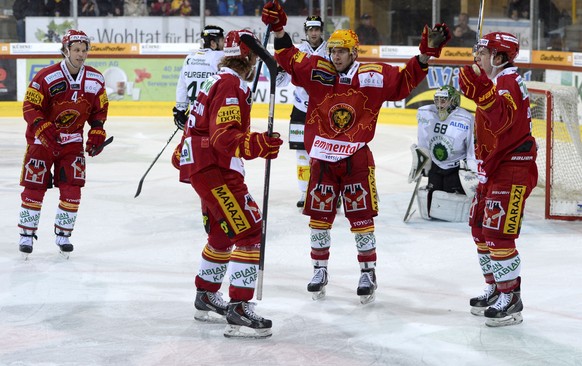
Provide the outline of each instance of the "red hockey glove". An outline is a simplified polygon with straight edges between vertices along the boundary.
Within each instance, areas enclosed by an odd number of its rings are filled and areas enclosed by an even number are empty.
[[[287,23],[287,16],[284,10],[281,6],[277,1],[271,1],[264,5],[262,12],[262,22],[266,25],[271,25],[271,30],[274,32],[280,32]]]
[[[37,128],[35,132],[35,137],[39,139],[41,143],[47,150],[52,151],[54,155],[58,155],[62,149],[62,145],[60,143],[60,136],[58,132],[54,123],[46,121],[41,124]]]
[[[106,133],[103,127],[92,127],[88,133],[88,137],[86,145],[86,152],[88,152],[89,156],[95,156],[99,154],[103,149],[96,149],[103,144],[106,138]]]
[[[420,53],[426,55],[435,57],[439,57],[443,48],[446,44],[451,38],[451,35],[448,27],[445,23],[439,24],[441,23],[435,25],[432,29],[425,25],[422,34],[421,41],[419,47]]]
[[[496,95],[496,89],[492,81],[487,76],[484,71],[475,64],[471,66],[466,66],[461,69],[459,80],[460,89],[466,97],[472,100],[482,109],[487,109],[494,103]],[[477,69],[479,74],[475,73]]]
[[[273,133],[271,137],[269,137],[267,132],[262,133],[247,133],[241,142],[239,147],[240,157],[249,160],[259,157],[267,159],[275,159],[279,152],[280,147],[283,143],[279,133]]]

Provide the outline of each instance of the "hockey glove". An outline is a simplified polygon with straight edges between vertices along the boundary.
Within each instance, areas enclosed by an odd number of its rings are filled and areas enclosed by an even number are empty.
[[[88,133],[88,137],[86,145],[86,152],[88,152],[89,156],[96,156],[103,150],[98,148],[103,144],[106,138],[106,133],[102,126],[97,126],[91,128]]]
[[[487,77],[486,73],[475,64],[476,67],[468,66],[463,67],[460,72],[459,82],[460,88],[464,95],[475,102],[481,109],[487,109],[495,102],[496,94],[496,88],[492,81]]]
[[[35,132],[35,136],[47,150],[52,151],[54,155],[58,155],[62,149],[62,145],[60,143],[60,136],[58,132],[54,123],[46,121],[41,124],[37,128]]]
[[[477,166],[477,178],[481,184],[486,184],[488,180],[488,178],[485,171],[482,167],[482,163],[480,161]]]
[[[267,159],[275,159],[279,152],[280,147],[283,143],[279,133],[273,133],[271,137],[269,137],[267,132],[259,133],[246,133],[239,146],[238,153],[237,155],[247,160],[250,160],[259,157]]]
[[[274,32],[280,32],[287,23],[287,16],[284,10],[281,6],[277,1],[271,1],[264,5],[262,12],[262,22],[266,25],[271,25],[271,30]]]
[[[441,23],[435,25],[432,29],[425,25],[422,34],[421,41],[419,47],[420,53],[428,56],[439,57],[443,48],[446,44],[451,38],[451,35],[448,27],[445,23],[439,24]]]
[[[174,122],[177,128],[181,129],[179,130],[184,130],[185,124],[187,122],[188,118],[186,111],[184,111],[178,110],[175,106],[173,109]]]

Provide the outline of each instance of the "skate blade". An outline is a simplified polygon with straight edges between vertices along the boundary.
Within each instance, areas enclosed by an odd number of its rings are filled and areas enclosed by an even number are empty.
[[[21,257],[23,261],[27,261],[30,254],[31,253],[20,252]]]
[[[250,328],[244,326],[228,324],[225,329],[224,334],[225,338],[238,338],[261,339],[266,338],[272,336],[271,328],[256,329]]]
[[[194,319],[201,322],[217,324],[222,324],[226,323],[226,318],[223,316],[214,312],[210,311],[196,310],[196,312],[194,316]]]
[[[471,309],[470,311],[472,315],[479,316],[484,316],[484,314],[486,307],[471,307]]]
[[[507,316],[503,318],[487,318],[485,325],[489,327],[500,327],[513,325],[517,325],[523,322],[523,318],[521,314],[521,312],[519,312]]]
[[[69,260],[70,256],[70,252],[67,252],[59,251],[60,256],[67,260]]]
[[[361,295],[360,298],[360,303],[364,305],[371,303],[375,301],[375,293],[373,293],[369,295]]]
[[[322,299],[326,296],[326,290],[325,285],[320,291],[312,292],[312,300],[316,301]]]

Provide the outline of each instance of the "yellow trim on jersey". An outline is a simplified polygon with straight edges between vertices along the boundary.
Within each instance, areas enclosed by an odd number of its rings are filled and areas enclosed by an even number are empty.
[[[229,261],[231,256],[231,252],[220,252],[213,250],[214,249],[210,247],[209,248],[208,243],[203,250],[203,255],[209,259],[218,262],[227,262]]]
[[[358,73],[361,73],[371,71],[375,71],[381,73],[382,71],[382,66],[377,64],[365,64],[358,69]]]
[[[336,72],[335,67],[329,62],[322,60],[318,60],[316,67],[318,68],[325,69],[325,70],[331,72],[329,73],[335,74]]]
[[[371,197],[371,207],[374,211],[378,212],[379,210],[378,199],[378,194],[376,186],[375,171],[375,167],[371,166],[369,166],[368,182],[371,192],[370,191]]]

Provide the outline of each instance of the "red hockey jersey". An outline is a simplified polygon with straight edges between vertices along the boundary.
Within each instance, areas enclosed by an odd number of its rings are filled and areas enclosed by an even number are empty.
[[[411,92],[426,76],[428,68],[422,68],[416,57],[411,58],[403,68],[380,63],[361,63],[356,61],[345,73],[338,73],[332,63],[325,58],[315,55],[309,55],[300,51],[295,47],[277,50],[276,59],[283,69],[291,75],[293,84],[303,87],[309,93],[309,99],[304,136],[306,150],[312,158],[327,161],[338,161],[351,155],[371,141],[374,136],[379,111],[384,102],[400,100],[408,96]]]
[[[40,70],[33,78],[27,89],[23,105],[23,112],[24,118],[28,125],[26,132],[27,143],[32,145],[35,141],[34,133],[38,122],[49,121],[54,123],[60,135],[61,144],[83,141],[83,130],[85,123],[98,120],[105,122],[108,110],[108,100],[105,88],[105,83],[103,75],[93,67],[83,65],[75,79],[69,72],[64,60],[60,63],[51,65]]]

